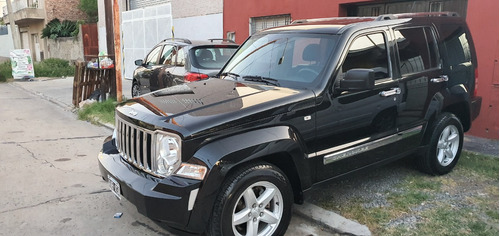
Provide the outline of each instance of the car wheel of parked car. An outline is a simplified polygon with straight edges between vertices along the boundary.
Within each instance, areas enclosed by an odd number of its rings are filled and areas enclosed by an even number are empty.
[[[209,227],[209,233],[212,235],[282,235],[285,233],[291,218],[291,211],[293,194],[287,178],[278,168],[270,164],[260,163],[241,168],[227,178],[223,185],[220,193],[215,204],[213,213]]]
[[[454,115],[450,113],[442,113],[436,120],[433,126],[428,149],[418,158],[417,162],[421,170],[427,173],[438,175],[446,174],[452,170],[458,161],[461,153],[463,142],[463,138],[464,134],[462,125],[459,119]]]
[[[137,82],[133,82],[132,88],[131,89],[131,93],[132,97],[136,97],[141,95],[140,92],[140,88]]]

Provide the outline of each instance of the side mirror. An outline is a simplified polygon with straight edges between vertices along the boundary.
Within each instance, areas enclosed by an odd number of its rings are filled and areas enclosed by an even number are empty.
[[[135,65],[138,66],[142,66],[144,63],[142,59],[138,59],[140,60],[135,60]]]
[[[371,69],[351,69],[345,73],[344,78],[340,82],[340,89],[346,91],[355,91],[370,90],[374,88],[375,84],[375,71]]]

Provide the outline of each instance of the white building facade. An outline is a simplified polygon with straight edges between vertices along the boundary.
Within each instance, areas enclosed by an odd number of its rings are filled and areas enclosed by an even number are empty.
[[[126,79],[132,79],[134,69],[136,68],[134,61],[138,59],[143,59],[149,51],[158,43],[167,38],[171,38],[173,33],[176,38],[185,38],[193,40],[203,40],[211,38],[223,38],[223,0],[193,0],[189,1],[177,0],[164,1],[156,0],[123,0],[119,3],[122,10],[121,16],[122,54],[122,77]],[[106,51],[106,30],[104,10],[104,5],[103,1],[99,1],[99,21],[98,26],[100,51]]]

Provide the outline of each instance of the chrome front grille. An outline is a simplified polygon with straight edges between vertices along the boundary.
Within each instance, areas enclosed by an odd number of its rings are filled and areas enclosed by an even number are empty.
[[[116,119],[116,126],[117,132],[116,143],[118,150],[123,158],[125,160],[129,163],[142,170],[151,174],[154,174],[154,139],[154,131],[145,129],[132,124],[122,119],[117,114]]]

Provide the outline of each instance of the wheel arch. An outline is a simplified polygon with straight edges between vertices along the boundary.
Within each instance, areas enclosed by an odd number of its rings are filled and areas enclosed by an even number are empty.
[[[431,100],[425,115],[425,120],[427,121],[426,130],[426,136],[423,141],[426,142],[428,139],[428,134],[427,130],[430,130],[435,122],[436,119],[441,113],[446,112],[454,114],[460,121],[463,127],[464,132],[468,131],[471,127],[472,122],[471,118],[470,103],[470,97],[468,91],[464,85],[459,84],[441,91],[435,94]]]
[[[190,224],[189,228],[193,227],[203,230],[208,224],[208,219],[203,217],[212,212],[214,203],[220,191],[221,186],[226,177],[253,163],[257,163],[262,162],[271,164],[277,167],[285,174],[288,179],[293,192],[295,202],[301,202],[303,190],[309,188],[312,184],[310,165],[306,160],[304,147],[293,129],[287,126],[275,126],[251,131],[239,134],[213,141],[205,145],[196,152],[193,157],[206,164],[209,170],[199,191],[191,216]]]

